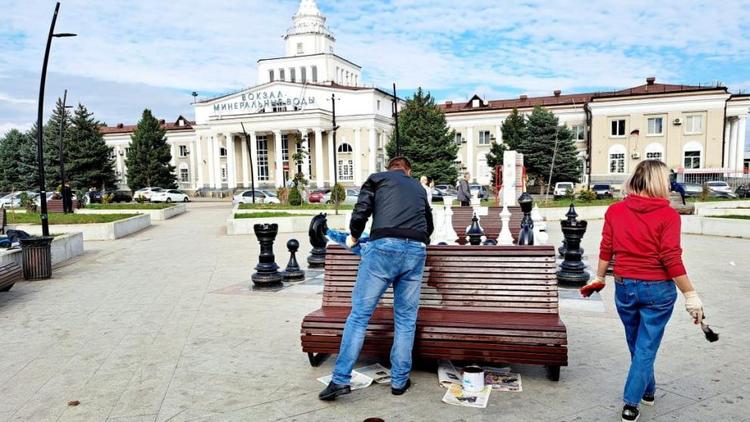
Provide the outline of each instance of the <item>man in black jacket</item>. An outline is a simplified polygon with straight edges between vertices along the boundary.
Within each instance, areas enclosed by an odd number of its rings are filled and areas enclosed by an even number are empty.
[[[319,395],[320,400],[333,400],[338,396],[350,392],[351,371],[356,363],[365,338],[367,326],[373,312],[385,290],[392,284],[394,293],[393,315],[394,319],[394,340],[391,352],[391,390],[394,395],[402,395],[410,386],[409,376],[422,277],[426,255],[426,247],[433,230],[432,217],[425,190],[411,175],[411,165],[405,157],[397,157],[390,160],[387,171],[371,175],[363,185],[351,218],[350,228],[351,234],[347,240],[349,246],[355,246],[364,229],[369,217],[373,216],[369,242],[362,244],[362,256],[352,297],[352,309],[346,322],[340,348],[331,382]]]

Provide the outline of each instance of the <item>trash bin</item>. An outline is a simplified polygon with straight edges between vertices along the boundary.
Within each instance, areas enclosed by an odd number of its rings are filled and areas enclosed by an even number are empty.
[[[53,237],[50,236],[46,237],[34,237],[20,240],[22,252],[22,264],[23,276],[25,280],[36,280],[47,279],[51,277],[52,268],[51,249],[51,244]]]

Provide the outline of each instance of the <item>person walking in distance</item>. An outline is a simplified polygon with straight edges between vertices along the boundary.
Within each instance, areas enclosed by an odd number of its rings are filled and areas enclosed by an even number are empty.
[[[639,404],[654,406],[656,385],[654,375],[654,363],[667,323],[670,319],[677,296],[676,287],[684,294],[686,310],[697,325],[703,318],[703,305],[690,280],[683,264],[680,237],[681,221],[677,211],[670,207],[669,197],[670,185],[667,166],[659,160],[645,160],[640,163],[625,184],[627,196],[624,200],[610,206],[606,213],[600,248],[597,276],[591,285],[598,284],[597,290],[604,286],[604,279],[611,257],[615,256],[615,304],[625,330],[625,335],[631,357],[631,363],[624,389],[622,421],[636,421],[639,417]]]
[[[73,213],[72,188],[71,190],[70,184],[66,182],[61,189],[61,193],[63,205],[63,212],[67,214],[68,213]]]
[[[428,177],[424,175],[420,177],[420,183],[425,190],[426,192],[428,204],[429,204],[431,208],[432,200],[432,188],[429,183]]]
[[[352,308],[345,324],[343,335],[331,382],[319,395],[320,400],[332,400],[341,395],[350,393],[351,374],[365,340],[368,323],[381,297],[389,286],[393,286],[394,299],[393,310],[395,332],[390,356],[391,366],[391,393],[400,396],[411,386],[409,377],[422,278],[426,256],[426,247],[433,230],[432,217],[425,190],[411,175],[411,163],[404,157],[395,157],[388,162],[388,171],[372,174],[363,185],[351,217],[350,228],[351,233],[346,242],[350,248],[356,245],[370,216],[373,217],[369,241],[361,245],[361,259],[354,288],[352,292]]]
[[[467,171],[464,175],[463,179],[459,181],[457,197],[458,201],[460,201],[461,206],[470,206],[471,194],[470,187],[469,185],[470,175]]]

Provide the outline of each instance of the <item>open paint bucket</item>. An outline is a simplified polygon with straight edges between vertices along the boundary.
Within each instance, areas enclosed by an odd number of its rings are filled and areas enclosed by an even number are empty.
[[[464,391],[469,392],[481,392],[485,385],[484,382],[484,370],[480,367],[475,365],[471,365],[463,368],[463,387]]]

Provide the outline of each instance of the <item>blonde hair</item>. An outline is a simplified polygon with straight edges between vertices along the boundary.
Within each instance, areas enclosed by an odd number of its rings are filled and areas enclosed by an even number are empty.
[[[654,198],[662,198],[669,199],[670,185],[668,174],[668,167],[662,162],[658,160],[645,160],[638,164],[634,172],[627,180],[624,187],[625,192],[630,195],[636,195]]]

